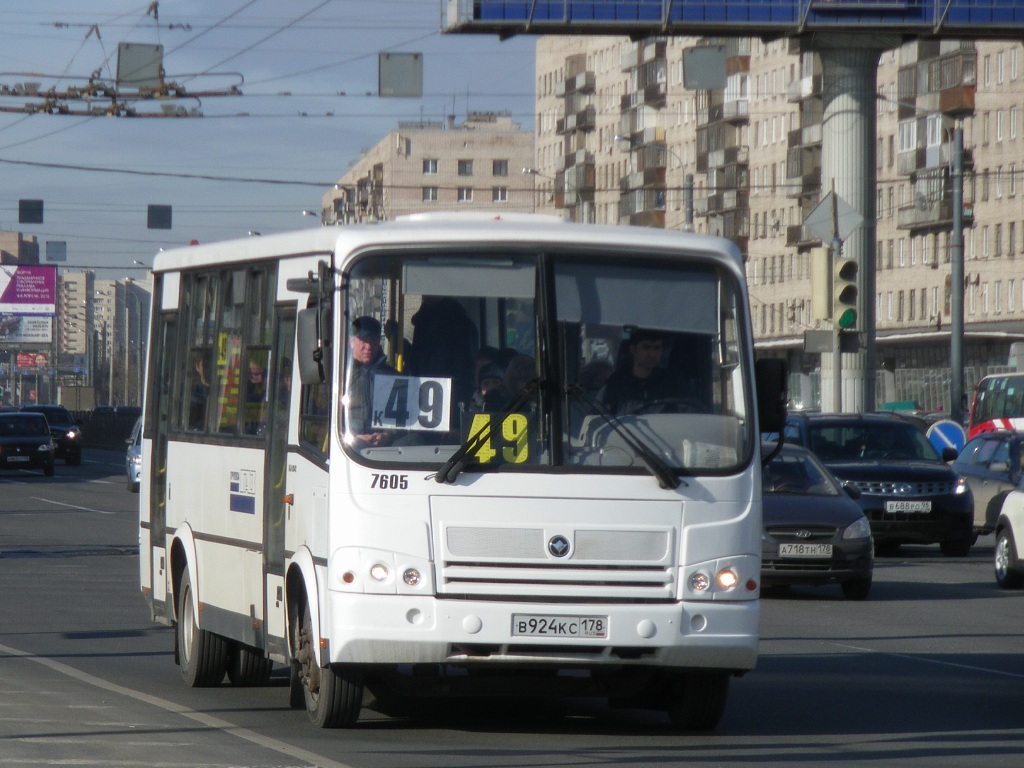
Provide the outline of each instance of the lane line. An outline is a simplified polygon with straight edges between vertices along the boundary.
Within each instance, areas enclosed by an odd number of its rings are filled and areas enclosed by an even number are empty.
[[[1024,674],[953,662],[931,659],[916,655],[880,651],[875,649],[837,643],[830,643],[837,647],[907,660],[912,660],[925,663],[970,671],[979,672],[1016,679],[1024,679]]]
[[[64,503],[54,500],[47,499],[40,497],[30,497],[34,500],[63,507],[84,511],[108,515],[116,514],[115,512],[106,510],[101,510],[87,507]]]
[[[295,746],[241,727],[220,718],[193,710],[177,703],[119,685],[76,669],[63,663],[0,644],[0,652],[37,663],[58,673],[103,690],[139,701],[191,720],[209,728],[221,731],[291,758],[301,760],[319,768],[355,768],[347,764],[332,760]]]

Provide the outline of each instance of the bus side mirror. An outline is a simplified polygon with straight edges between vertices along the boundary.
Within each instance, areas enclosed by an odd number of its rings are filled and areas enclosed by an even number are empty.
[[[784,429],[787,412],[788,392],[787,373],[785,361],[775,358],[763,358],[755,361],[755,389],[757,396],[759,427],[761,433],[770,432],[780,432]]]
[[[327,381],[330,368],[329,338],[324,338],[320,329],[326,323],[329,328],[329,312],[314,307],[301,310],[297,313],[297,352],[300,380],[303,385],[319,384]],[[322,317],[321,312],[328,317]]]

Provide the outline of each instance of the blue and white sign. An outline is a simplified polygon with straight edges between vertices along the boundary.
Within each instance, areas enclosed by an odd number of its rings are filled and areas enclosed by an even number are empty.
[[[942,420],[936,422],[929,427],[925,435],[940,454],[945,448],[952,447],[959,453],[966,441],[966,432],[962,426],[951,420]]]

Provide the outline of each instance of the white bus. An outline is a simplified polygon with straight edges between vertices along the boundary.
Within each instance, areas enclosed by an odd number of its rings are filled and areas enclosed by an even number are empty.
[[[162,252],[154,259],[154,307],[145,407],[140,526],[141,586],[155,621],[176,627],[175,657],[187,685],[263,685],[275,663],[291,668],[291,703],[320,727],[351,727],[364,704],[386,710],[415,696],[450,694],[600,695],[619,705],[661,709],[682,729],[713,729],[723,712],[730,677],[754,668],[758,645],[761,508],[759,431],[781,429],[785,398],[782,364],[759,360],[757,382],[741,257],[734,245],[721,239],[643,228],[583,226],[541,216],[422,215],[377,225],[312,230]]]

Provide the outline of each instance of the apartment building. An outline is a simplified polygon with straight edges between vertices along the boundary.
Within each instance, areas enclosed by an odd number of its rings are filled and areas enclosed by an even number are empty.
[[[803,223],[831,189],[822,176],[822,67],[818,55],[789,40],[583,37],[550,36],[537,39],[537,169],[547,179],[545,207],[583,221],[694,229],[731,238],[740,246],[746,266],[754,331],[761,352],[786,356],[791,367],[795,399],[807,406],[820,405],[820,356],[804,352],[804,331],[831,329],[831,322],[814,316],[811,300],[811,254],[823,239]],[[965,297],[964,382],[968,392],[980,375],[1008,367],[1024,337],[1024,280],[1018,259],[1024,258],[1024,191],[1022,179],[1024,61],[1020,41],[914,41],[880,55],[877,78],[876,215],[874,255],[877,354],[876,401],[915,400],[928,409],[949,403],[953,128],[963,127]],[[725,61],[725,87],[688,89],[684,59],[689,48],[720,45]]]
[[[539,179],[534,169],[534,135],[522,130],[509,115],[492,113],[470,113],[464,121],[402,123],[356,161],[322,198],[322,222],[328,225],[384,220],[407,214],[432,211],[475,210],[518,212],[533,212],[539,203],[534,183]]]

